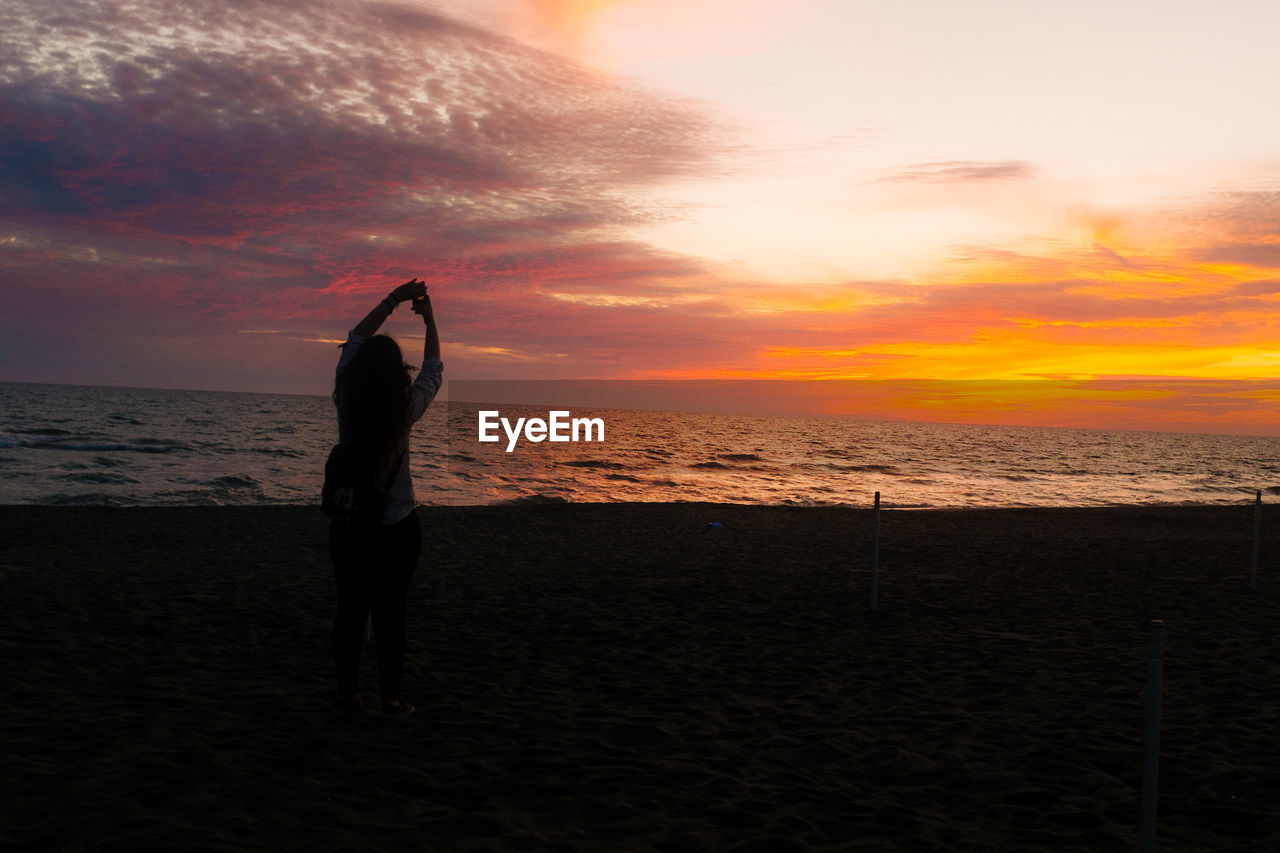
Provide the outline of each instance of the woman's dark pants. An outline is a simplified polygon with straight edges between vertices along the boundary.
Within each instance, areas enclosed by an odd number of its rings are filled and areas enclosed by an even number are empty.
[[[382,700],[389,701],[400,698],[405,642],[405,620],[408,589],[421,552],[421,532],[417,515],[415,511],[396,524],[361,527],[337,521],[331,522],[329,539],[337,586],[337,606],[332,636],[339,692],[344,696],[358,693],[358,671],[366,621],[371,614],[376,645]]]

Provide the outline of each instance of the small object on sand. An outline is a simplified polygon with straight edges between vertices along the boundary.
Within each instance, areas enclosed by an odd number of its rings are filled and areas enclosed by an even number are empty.
[[[706,524],[706,530],[719,530],[723,529],[723,524],[718,521],[708,521]]]

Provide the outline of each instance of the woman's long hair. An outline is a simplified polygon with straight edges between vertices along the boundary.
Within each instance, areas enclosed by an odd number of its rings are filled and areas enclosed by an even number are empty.
[[[410,427],[409,414],[411,381],[398,344],[388,335],[375,335],[366,341],[337,379],[334,396],[347,437],[367,444],[375,455],[380,473],[388,472],[407,446]]]

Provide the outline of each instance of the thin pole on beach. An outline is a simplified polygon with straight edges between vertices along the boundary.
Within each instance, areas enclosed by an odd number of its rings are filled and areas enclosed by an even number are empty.
[[[878,575],[879,553],[880,507],[880,492],[876,490],[874,498],[873,521],[872,552],[872,571],[870,605],[870,610],[876,610],[878,602]]]
[[[1147,688],[1147,699],[1140,832],[1140,853],[1154,853],[1161,711],[1163,620],[1152,620],[1150,624]]]
[[[1262,491],[1257,490],[1254,511],[1253,537],[1250,568],[1250,588],[1257,590],[1257,569],[1259,556],[1262,500]]]

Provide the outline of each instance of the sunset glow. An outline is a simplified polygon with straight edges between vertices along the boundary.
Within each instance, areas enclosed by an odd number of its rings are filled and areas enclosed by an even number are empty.
[[[0,1],[0,380],[327,393],[338,340],[391,287],[416,275],[431,285],[450,379],[1045,380],[1011,400],[900,401],[904,416],[1000,417],[1004,407],[1053,425],[1107,417],[1138,426],[1280,432],[1273,381],[1280,373],[1280,125],[1267,98],[1280,87],[1271,35],[1280,30],[1280,7],[1267,1],[1032,4],[1011,2],[862,4],[831,0],[468,0],[456,3],[70,1],[48,4]],[[1118,406],[1109,379],[1142,380],[1137,408]],[[1166,384],[1185,379],[1246,382],[1195,392]],[[388,329],[410,348],[419,327],[398,315]],[[847,413],[847,402],[813,403],[817,413]]]

